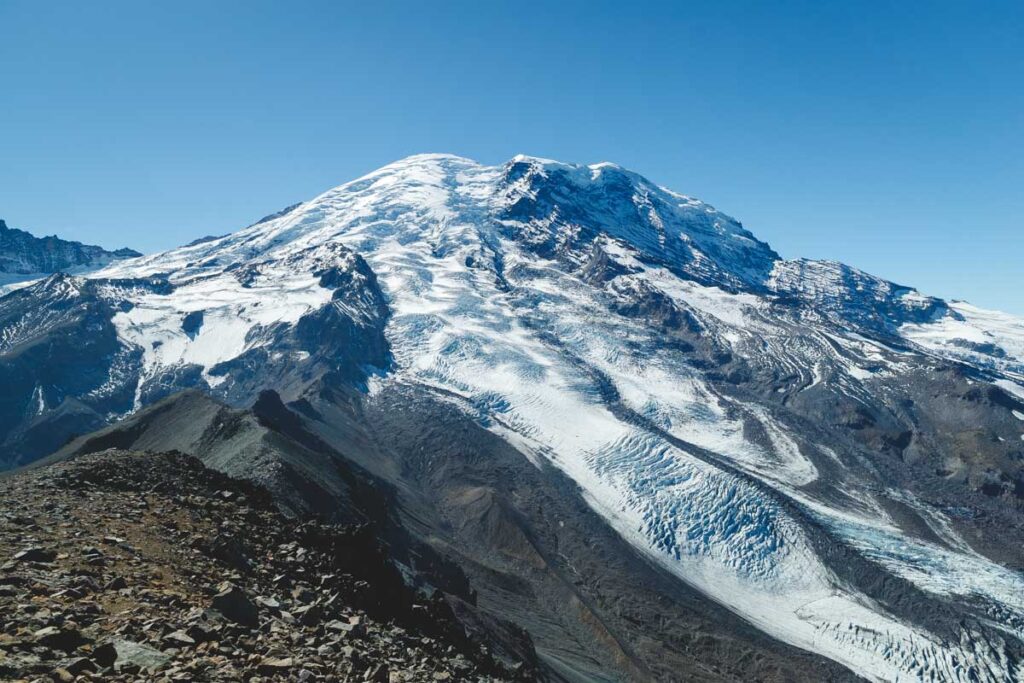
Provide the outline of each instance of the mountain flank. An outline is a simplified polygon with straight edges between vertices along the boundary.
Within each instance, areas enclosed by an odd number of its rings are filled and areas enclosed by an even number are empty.
[[[276,505],[288,515],[367,525],[410,585],[439,588],[460,606],[460,614],[476,623],[495,624],[507,619],[530,631],[539,660],[536,679],[558,681],[784,681],[807,677],[823,681],[851,681],[857,678],[837,665],[772,640],[647,562],[591,511],[573,484],[552,468],[539,469],[440,397],[412,387],[385,393],[372,402],[354,401],[345,393],[324,388],[318,408],[305,400],[286,406],[274,392],[264,392],[250,409],[231,409],[198,392],[184,392],[161,401],[112,426],[80,438],[35,466],[42,467],[113,448],[155,451],[177,449],[200,458],[207,466],[253,481],[273,494]],[[491,627],[490,649],[510,660],[530,658],[517,640]]]

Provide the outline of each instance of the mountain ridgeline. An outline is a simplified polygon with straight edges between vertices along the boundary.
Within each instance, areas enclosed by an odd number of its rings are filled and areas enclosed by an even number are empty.
[[[537,677],[555,680],[1020,680],[1024,670],[1024,321],[959,302],[946,302],[834,262],[784,259],[728,215],[613,164],[577,165],[521,156],[495,167],[448,155],[420,155],[397,162],[226,236],[206,238],[167,252],[113,263],[84,276],[55,273],[0,298],[0,467],[59,461],[104,450],[181,451],[217,470],[264,485],[287,514],[372,526],[409,582],[457,597],[500,655],[523,662],[520,640],[499,637],[507,621],[524,628],[534,643]]]
[[[0,218],[0,273],[9,276],[36,276],[86,268],[95,268],[115,261],[142,256],[139,252],[124,248],[113,251],[108,251],[100,247],[64,240],[54,236],[38,238],[25,231],[8,227],[5,221]]]

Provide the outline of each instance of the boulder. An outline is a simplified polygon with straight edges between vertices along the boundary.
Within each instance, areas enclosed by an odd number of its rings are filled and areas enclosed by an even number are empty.
[[[259,613],[256,605],[241,588],[230,583],[225,583],[220,586],[220,592],[212,599],[211,608],[233,622],[244,626],[253,627],[257,626]]]
[[[57,555],[56,551],[44,549],[40,547],[32,547],[23,550],[17,553],[13,556],[13,560],[19,562],[41,562],[45,563],[52,562],[56,559]]]
[[[163,653],[151,647],[130,640],[119,640],[112,642],[117,655],[114,665],[116,669],[132,669],[137,668],[143,671],[155,672],[162,668],[171,660],[171,656]]]

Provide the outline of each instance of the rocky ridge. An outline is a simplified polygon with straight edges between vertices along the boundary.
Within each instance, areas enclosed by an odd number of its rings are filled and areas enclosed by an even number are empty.
[[[437,593],[430,597],[409,588],[372,533],[364,527],[342,527],[285,518],[276,511],[266,490],[209,470],[194,458],[177,453],[149,454],[111,450],[4,478],[0,483],[5,508],[0,518],[0,678],[5,680],[302,681],[364,681],[527,680],[533,677],[532,662],[499,661],[487,651],[486,639],[456,615],[458,608]]]
[[[0,273],[21,275],[48,274],[91,266],[95,267],[102,266],[117,260],[139,257],[141,253],[125,248],[109,251],[97,246],[61,239],[55,236],[50,236],[39,238],[23,230],[8,227],[5,221],[0,218]]]

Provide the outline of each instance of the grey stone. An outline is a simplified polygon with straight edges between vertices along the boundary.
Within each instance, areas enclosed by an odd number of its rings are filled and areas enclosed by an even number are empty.
[[[164,667],[170,661],[171,657],[151,647],[129,640],[118,640],[113,642],[117,655],[114,666],[118,669],[125,669],[133,667],[146,671],[156,671]]]

